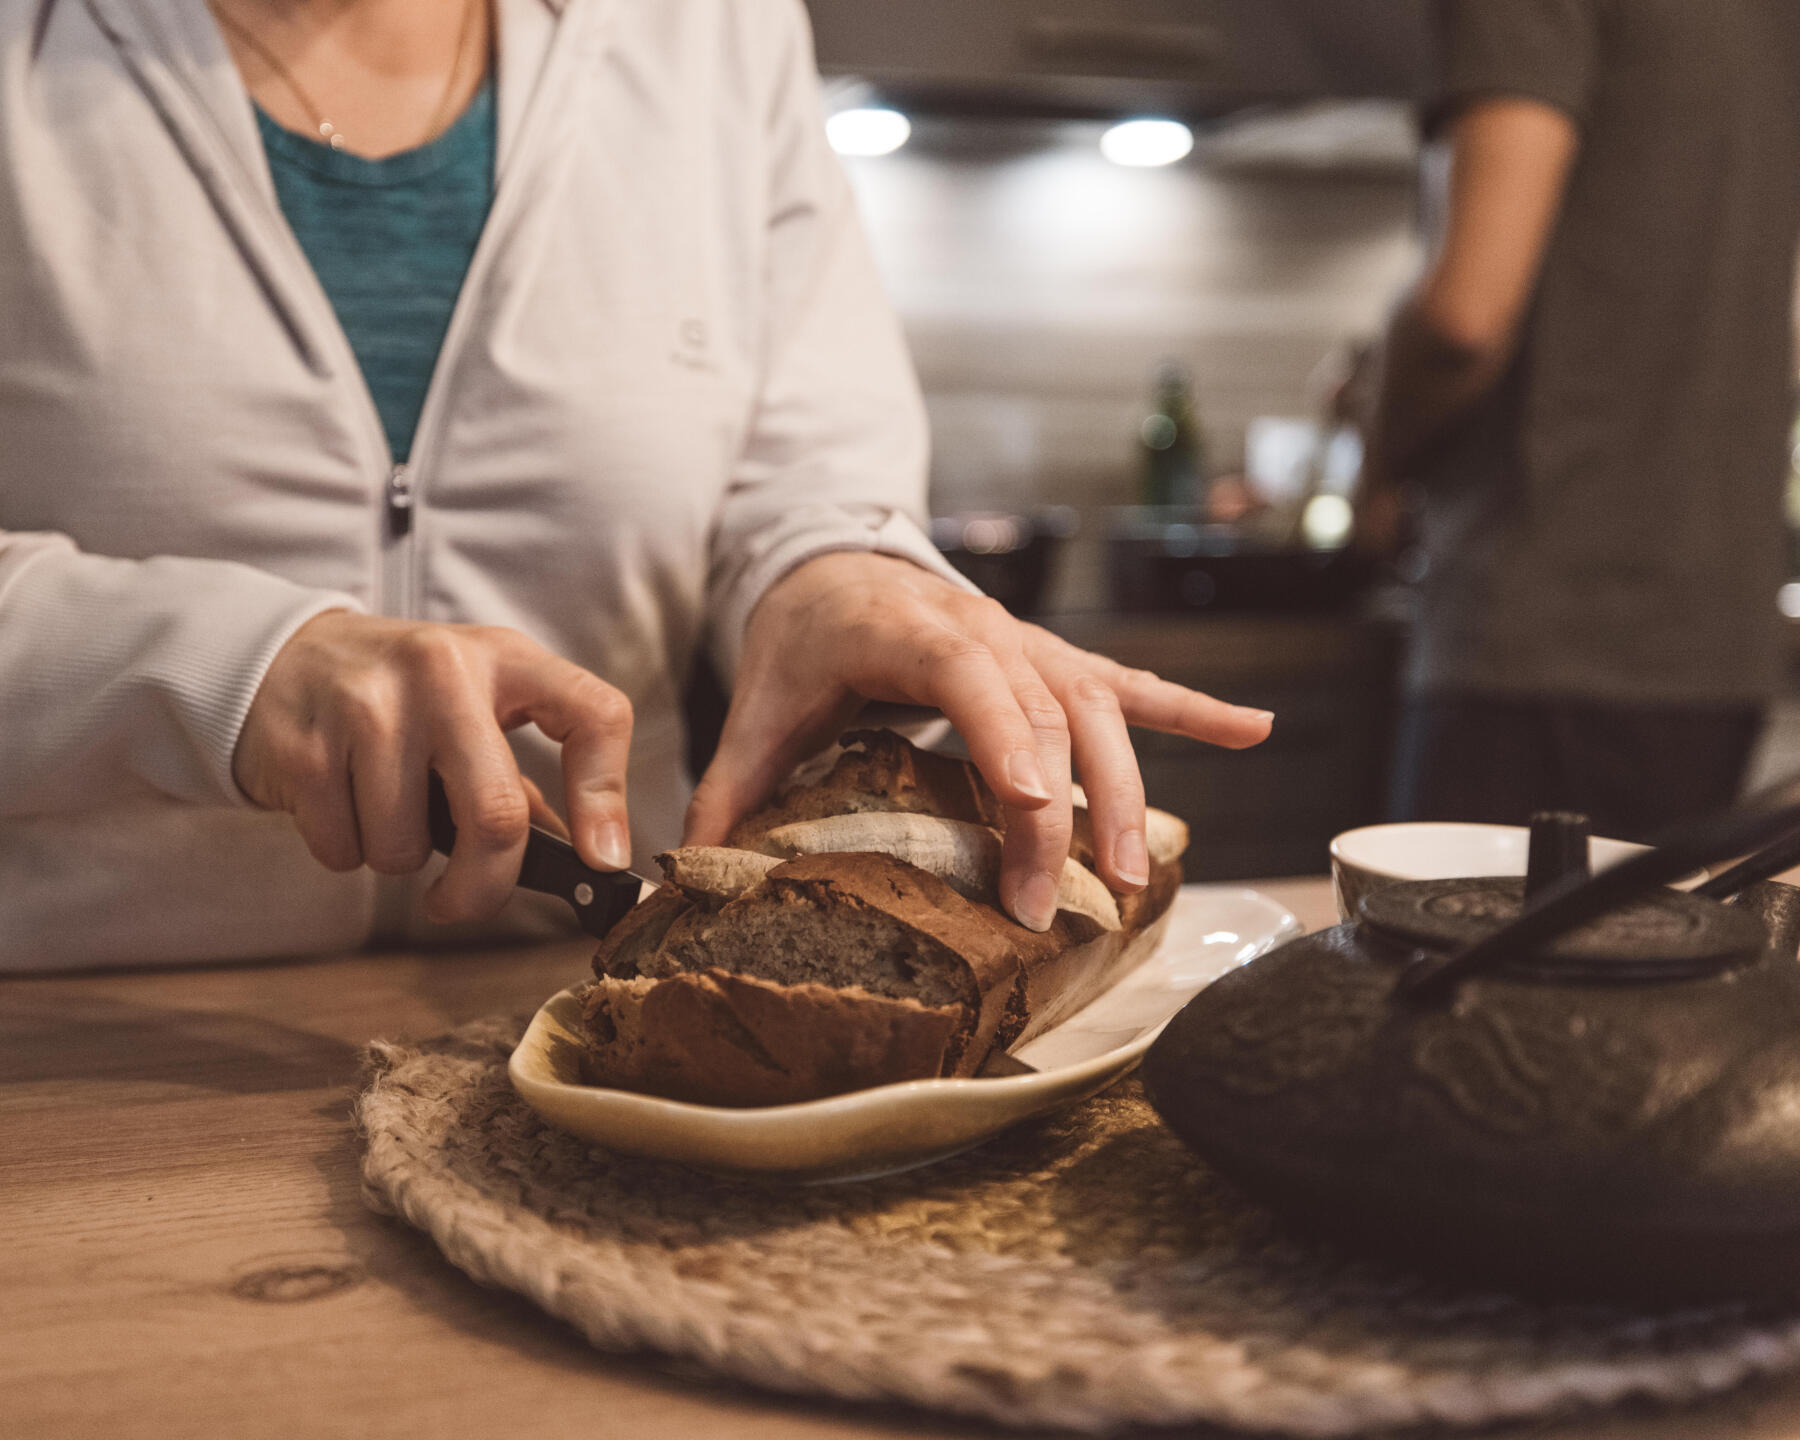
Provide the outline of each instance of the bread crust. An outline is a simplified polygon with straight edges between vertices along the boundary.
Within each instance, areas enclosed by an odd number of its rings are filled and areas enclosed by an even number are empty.
[[[1003,809],[970,763],[919,749],[893,732],[860,730],[846,733],[839,742],[846,748],[826,776],[815,784],[785,789],[773,803],[737,822],[725,843],[738,848],[763,850],[762,837],[776,826],[831,816],[872,812],[917,813],[990,826],[1004,825]]]
[[[955,1007],[931,1007],[845,988],[815,984],[783,985],[722,971],[707,971],[654,980],[599,979],[583,996],[583,1013],[590,1035],[607,1035],[607,1043],[591,1045],[583,1061],[588,1081],[700,1104],[745,1107],[796,1103],[867,1087],[870,1075],[921,1076],[940,1074],[949,1041],[962,1016]]]
[[[602,940],[593,959],[592,967],[597,978],[638,976],[641,966],[663,941],[669,929],[692,905],[676,886],[663,885],[644,898],[621,918]]]
[[[1085,940],[1071,935],[1069,943],[1051,947],[1048,955],[1027,967],[1025,981],[1026,1023],[1003,1043],[1006,1050],[1020,1045],[1060,1023],[1109,988],[1123,973],[1141,960],[1131,943],[1171,908],[1182,879],[1179,863],[1151,861],[1149,882],[1144,890],[1120,899],[1122,929],[1098,933]]]

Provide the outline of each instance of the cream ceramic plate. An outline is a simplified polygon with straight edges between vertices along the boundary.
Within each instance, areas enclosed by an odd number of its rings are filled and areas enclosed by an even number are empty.
[[[1263,953],[1303,928],[1292,914],[1263,895],[1237,887],[1184,886],[1167,917],[1137,942],[1154,953],[1089,1006],[1019,1049],[1016,1055],[1040,1073],[995,1079],[933,1079],[900,1083],[795,1105],[740,1109],[689,1104],[578,1083],[580,1009],[573,988],[555,995],[538,1011],[509,1061],[511,1081],[528,1104],[550,1123],[615,1151],[683,1163],[702,1169],[800,1181],[848,1180],[908,1169],[965,1150],[1019,1121],[1075,1102],[1098,1091],[1135,1063],[1170,1018],[1208,982]]]

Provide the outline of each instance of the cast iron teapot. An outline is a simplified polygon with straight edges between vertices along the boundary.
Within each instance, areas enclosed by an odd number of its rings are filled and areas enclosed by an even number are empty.
[[[1159,1114],[1206,1162],[1304,1230],[1447,1278],[1551,1297],[1666,1302],[1800,1295],[1800,890],[1766,878],[1800,860],[1800,805],[1763,805],[1712,819],[1599,875],[1588,876],[1585,820],[1545,815],[1534,822],[1528,877],[1396,883],[1363,898],[1357,921],[1296,939],[1212,984],[1176,1016],[1146,1055],[1143,1076]],[[1690,893],[1664,887],[1700,866],[1764,845],[1765,849]]]

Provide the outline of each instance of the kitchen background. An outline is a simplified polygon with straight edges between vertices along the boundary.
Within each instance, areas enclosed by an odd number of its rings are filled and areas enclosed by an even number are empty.
[[[1318,380],[1350,338],[1373,335],[1418,262],[1412,215],[1416,154],[1408,113],[1398,104],[1365,101],[1219,123],[1180,164],[1128,169],[1101,155],[1102,122],[917,119],[907,146],[889,157],[847,159],[878,260],[911,342],[934,429],[933,504],[936,513],[1077,506],[1082,527],[1060,562],[1047,603],[1052,610],[1093,609],[1103,602],[1103,510],[1138,502],[1143,465],[1139,438],[1161,362],[1174,358],[1188,370],[1212,472],[1242,471],[1247,433],[1257,417],[1306,417],[1316,409]]]
[[[1278,528],[1277,554],[1243,528],[1144,525],[1170,516],[1124,510],[1141,502],[1163,366],[1183,367],[1200,427],[1207,476],[1250,475],[1248,493],[1226,479],[1214,499],[1290,498],[1342,485],[1343,453],[1312,448],[1329,429],[1316,424],[1356,342],[1373,338],[1420,261],[1416,220],[1419,149],[1412,115],[1425,65],[1424,0],[809,0],[833,128],[882,272],[911,342],[933,427],[932,508],[940,541],[989,587],[1079,643],[1279,715],[1271,741],[1233,755],[1145,734],[1138,737],[1149,796],[1196,826],[1191,879],[1321,872],[1333,832],[1380,819],[1404,616],[1396,586],[1357,586],[1339,562],[1331,513],[1309,550],[1296,523]],[[1800,698],[1777,707],[1755,778],[1800,768]],[[1187,129],[1160,153],[1119,153],[1115,123],[1142,115],[1179,119]]]

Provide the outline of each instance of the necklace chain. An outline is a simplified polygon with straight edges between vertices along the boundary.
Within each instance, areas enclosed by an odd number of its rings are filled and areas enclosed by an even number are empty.
[[[209,7],[217,20],[260,58],[297,100],[316,130],[321,140],[335,150],[343,150],[347,142],[343,134],[324,114],[292,71],[254,31],[215,0],[208,0]],[[478,8],[476,0],[465,0],[455,53],[427,133],[427,139],[436,136],[442,128],[468,48],[473,19]]]

